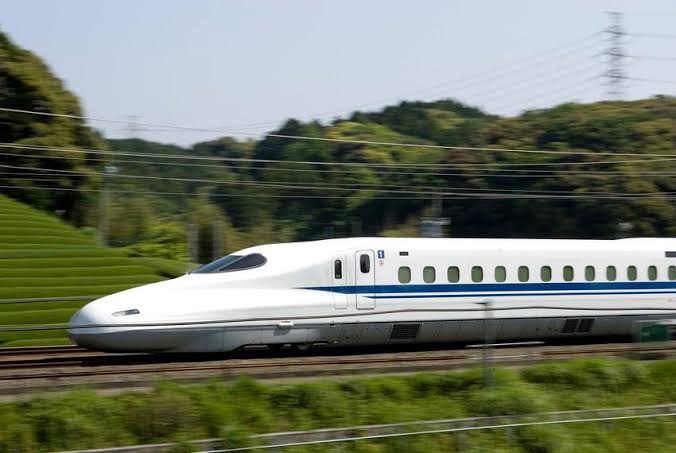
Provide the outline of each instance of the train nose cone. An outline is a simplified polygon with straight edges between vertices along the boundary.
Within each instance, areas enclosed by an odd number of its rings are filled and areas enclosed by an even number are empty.
[[[91,303],[86,305],[82,308],[70,319],[67,333],[71,340],[80,346],[90,349],[101,349],[101,345],[97,343],[97,332],[101,329],[96,327],[106,323],[105,319],[97,313],[98,310]]]

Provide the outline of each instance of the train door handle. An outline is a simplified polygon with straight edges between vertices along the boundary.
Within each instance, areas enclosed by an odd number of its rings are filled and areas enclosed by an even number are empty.
[[[277,326],[280,328],[283,328],[288,329],[293,327],[294,325],[293,321],[280,321]]]

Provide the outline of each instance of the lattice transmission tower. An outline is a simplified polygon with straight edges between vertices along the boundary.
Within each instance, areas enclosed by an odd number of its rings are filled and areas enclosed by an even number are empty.
[[[620,100],[624,97],[625,83],[627,77],[625,72],[624,65],[626,54],[624,50],[625,42],[624,38],[627,34],[623,26],[623,14],[619,12],[608,12],[611,23],[604,31],[608,38],[608,46],[604,53],[608,58],[607,62],[608,68],[603,74],[607,91],[607,97],[610,99]]]

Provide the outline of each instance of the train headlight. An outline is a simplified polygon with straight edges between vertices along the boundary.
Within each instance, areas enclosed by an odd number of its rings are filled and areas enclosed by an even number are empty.
[[[118,317],[121,316],[125,316],[138,314],[141,312],[137,309],[127,309],[129,310],[124,310],[115,312],[111,315]]]

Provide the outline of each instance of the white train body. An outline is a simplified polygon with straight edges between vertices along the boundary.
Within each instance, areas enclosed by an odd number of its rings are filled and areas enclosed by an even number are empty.
[[[315,344],[350,345],[467,341],[482,340],[484,333],[485,302],[490,303],[495,341],[600,335],[629,335],[636,320],[676,318],[676,239],[637,238],[606,241],[582,240],[440,239],[355,238],[265,245],[243,250],[203,269],[175,279],[127,290],[93,301],[81,309],[70,321],[69,335],[83,347],[111,351],[202,352],[228,351],[251,345]]]

